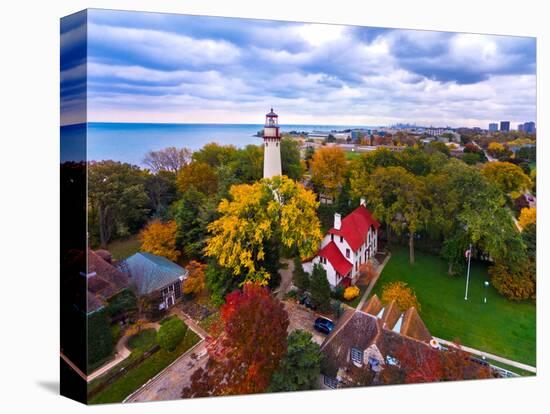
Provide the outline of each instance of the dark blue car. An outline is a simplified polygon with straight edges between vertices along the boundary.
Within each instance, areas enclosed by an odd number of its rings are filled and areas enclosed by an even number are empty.
[[[320,317],[315,320],[314,325],[315,330],[316,330],[327,335],[330,334],[334,327],[334,323],[330,320],[326,318]]]

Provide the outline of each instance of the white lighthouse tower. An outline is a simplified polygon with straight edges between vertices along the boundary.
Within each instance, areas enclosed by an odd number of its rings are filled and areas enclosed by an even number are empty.
[[[273,107],[266,117],[263,136],[264,146],[264,178],[270,178],[274,176],[282,175],[280,148],[281,137],[280,136],[278,122],[278,115],[273,112]]]

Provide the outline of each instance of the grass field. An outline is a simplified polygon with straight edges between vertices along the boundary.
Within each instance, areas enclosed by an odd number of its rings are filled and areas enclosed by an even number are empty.
[[[402,280],[414,289],[421,306],[421,315],[432,335],[449,340],[459,339],[461,344],[534,366],[536,365],[536,305],[532,302],[517,303],[506,300],[491,285],[487,290],[487,303],[483,304],[484,290],[484,281],[489,279],[486,265],[473,261],[470,281],[469,300],[464,300],[466,275],[464,270],[461,276],[448,277],[446,263],[436,256],[416,252],[416,261],[414,265],[409,265],[408,250],[400,248],[394,248],[390,259],[373,291],[380,296],[384,284],[391,281]]]
[[[108,244],[108,249],[111,253],[114,260],[121,260],[126,258],[132,255],[140,250],[141,246],[141,242],[138,237],[138,235],[134,235],[124,239],[116,240]]]
[[[124,375],[118,379],[92,398],[89,402],[91,404],[112,403],[121,402],[129,395],[164,369],[185,352],[198,342],[200,338],[190,329],[187,329],[185,337],[175,350],[171,352],[161,349],[149,357],[137,366],[131,369]]]
[[[353,152],[349,151],[345,153],[346,157],[346,159],[349,161],[358,158],[360,155],[361,154],[357,152]]]

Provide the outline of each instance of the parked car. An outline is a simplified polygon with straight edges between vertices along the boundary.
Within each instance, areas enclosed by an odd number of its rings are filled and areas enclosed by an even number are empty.
[[[334,323],[330,320],[326,318],[322,317],[320,317],[315,320],[314,325],[314,329],[318,331],[327,335],[331,333],[334,328]]]
[[[309,309],[314,310],[316,309],[316,307],[313,303],[310,296],[306,294],[305,294],[301,296],[299,300],[299,303]]]

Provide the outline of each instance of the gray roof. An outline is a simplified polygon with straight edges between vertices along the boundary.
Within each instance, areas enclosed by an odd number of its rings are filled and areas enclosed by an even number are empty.
[[[163,257],[148,253],[143,252],[139,252],[124,260],[120,265],[120,269],[130,277],[131,283],[135,284],[139,295],[149,294],[175,282],[178,280],[187,278],[188,272],[186,269]]]

